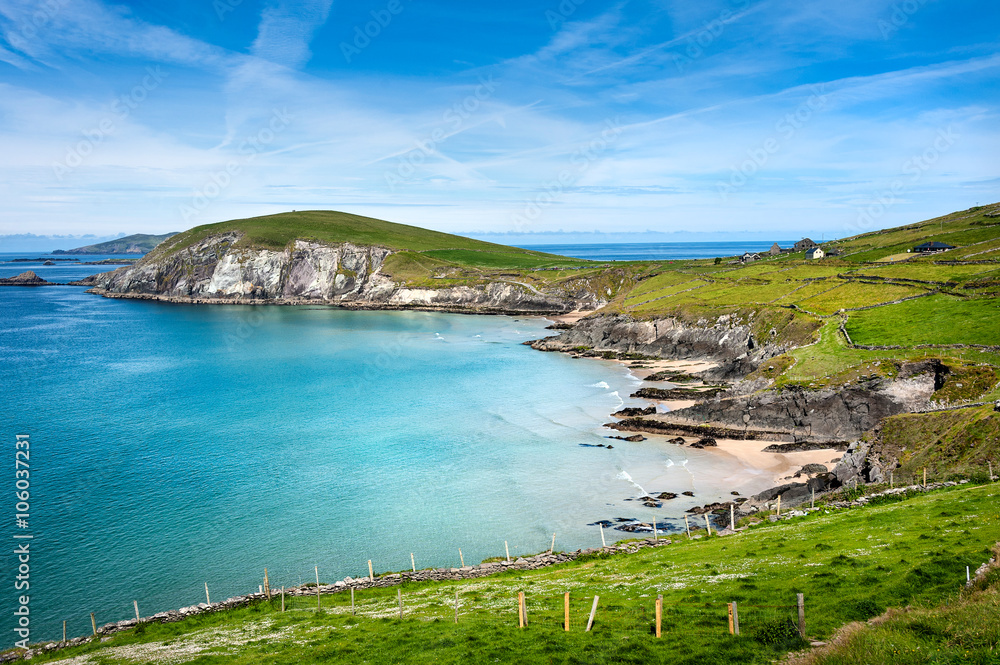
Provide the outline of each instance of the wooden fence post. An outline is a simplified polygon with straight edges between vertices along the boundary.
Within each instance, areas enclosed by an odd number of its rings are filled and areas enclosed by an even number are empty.
[[[780,493],[777,497],[777,502],[776,513],[777,517],[780,517],[781,511],[781,497]]]
[[[811,506],[809,507],[814,508],[815,506],[815,488],[812,488],[811,493]]]
[[[988,461],[989,475],[989,481],[993,483],[993,477],[992,466],[991,461]]]
[[[66,622],[64,619],[63,624],[63,640],[61,641],[65,642],[67,641],[66,634]]]
[[[137,600],[134,600],[134,606],[136,618],[136,622],[139,623],[141,619],[137,603]]]
[[[731,635],[734,634],[734,627],[733,606],[732,602],[727,604],[728,624],[729,628],[729,632]]]
[[[927,483],[927,469],[925,466],[923,469],[923,486],[926,487]]]
[[[411,555],[411,568],[412,572],[415,572],[415,562],[414,555],[411,551],[410,557]]]
[[[708,513],[704,513],[703,515],[705,520],[706,525],[707,535],[709,538],[712,534],[711,532],[711,528],[709,520]]]
[[[552,539],[550,548],[549,552],[551,555],[554,551],[554,540],[555,542],[556,533],[554,532],[552,536]]]
[[[397,587],[397,594],[399,609],[399,618],[402,619],[403,617],[403,603],[401,595],[401,589]]]
[[[606,542],[604,533],[604,529],[603,525],[600,525],[600,529],[602,542],[602,547],[606,547]]]
[[[798,629],[800,636],[805,640],[805,622],[804,599],[804,594],[798,592],[797,596],[798,616]]]
[[[740,630],[738,612],[737,601],[733,601],[731,604],[732,613],[733,617],[734,630],[734,634],[738,636],[740,635]]]
[[[689,538],[690,540],[690,529],[688,520],[688,516],[686,514],[684,515],[685,527],[688,540]]]
[[[652,525],[654,538],[654,542],[658,540],[658,538],[656,520],[655,515],[652,521]]]
[[[730,507],[731,509],[731,530],[735,531],[736,530],[735,521],[735,507],[732,503]]]
[[[264,571],[264,587],[266,595],[268,600],[271,600],[271,593],[269,583],[269,578],[267,569],[265,566]]]
[[[285,595],[284,588],[282,585],[281,590],[281,611],[285,613]]]
[[[356,616],[355,607],[355,590],[352,586],[351,591],[351,612],[352,616]]]
[[[319,581],[318,570],[318,565],[315,568],[316,581],[317,603],[317,610],[321,609],[320,585]]]
[[[368,560],[369,574],[370,572],[369,578],[372,583],[374,582],[373,568],[372,564],[372,560]]]
[[[564,592],[564,630],[568,632],[570,629],[570,592]]]
[[[207,580],[204,584],[205,588],[206,598],[206,603],[210,605],[211,604],[210,599],[209,592],[207,584]]]
[[[509,551],[508,541],[505,540],[505,545],[506,559],[509,563],[510,559],[511,561]]]
[[[662,611],[663,598],[661,593],[657,597],[655,605],[655,638],[661,638]]]
[[[455,596],[455,604],[454,608],[455,612],[455,623],[458,624],[459,602],[459,593],[456,589]]]
[[[524,592],[518,592],[517,602],[518,606],[518,622],[519,628],[524,629],[524,614],[523,610],[524,602]]]
[[[460,558],[461,567],[465,568],[464,560],[464,556],[462,552],[461,548],[459,548],[459,552]]]
[[[91,612],[90,617],[92,621],[93,635],[95,638],[97,635],[96,622],[95,615],[96,614],[92,613]]]
[[[599,600],[599,596],[595,595],[591,612],[588,621],[585,632],[589,632],[591,630],[596,613],[598,605]]]

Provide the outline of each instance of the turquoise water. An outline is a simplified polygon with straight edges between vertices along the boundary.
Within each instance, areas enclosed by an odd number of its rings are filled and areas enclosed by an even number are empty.
[[[686,506],[723,497],[723,490],[708,490],[709,453],[614,440],[614,450],[584,446],[609,442],[603,425],[640,383],[620,365],[534,351],[521,342],[548,334],[545,320],[407,312],[355,312],[323,307],[188,306],[97,298],[76,287],[0,287],[0,374],[5,388],[1,427],[12,469],[14,434],[31,435],[32,639],[57,637],[64,619],[71,635],[88,633],[90,611],[102,622],[130,617],[133,598],[144,615],[203,601],[206,580],[214,600],[255,590],[266,566],[275,587],[309,581],[317,564],[324,582],[366,574],[369,558],[377,571],[408,569],[412,551],[419,566],[457,566],[460,547],[468,564],[503,553],[506,539],[513,555],[547,549],[554,531],[560,550],[600,545],[600,531],[588,523],[618,516],[650,518],[650,510],[622,500],[638,495],[643,478],[657,478],[656,491],[699,488],[698,499],[673,502],[656,516],[679,518]],[[11,589],[16,560],[4,557],[3,588]],[[17,597],[12,590],[0,602],[13,606]],[[609,540],[628,535],[608,530]]]

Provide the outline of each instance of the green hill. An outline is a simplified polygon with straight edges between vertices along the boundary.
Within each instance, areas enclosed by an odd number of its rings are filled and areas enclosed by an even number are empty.
[[[351,243],[360,245],[385,247],[399,252],[398,256],[411,262],[433,266],[446,265],[467,267],[526,269],[549,266],[595,264],[591,262],[486,242],[422,228],[342,212],[317,210],[290,212],[252,218],[232,220],[199,226],[179,234],[159,248],[158,253],[173,253],[198,242],[209,236],[235,231],[244,234],[236,246],[281,250],[294,240],[314,241],[327,244]]]
[[[168,239],[178,234],[174,232],[160,235],[135,234],[109,241],[68,250],[55,250],[51,254],[146,254]]]
[[[315,595],[288,597],[258,601],[245,608],[201,614],[168,624],[150,623],[50,654],[36,653],[33,663],[74,657],[74,663],[192,662],[203,663],[608,663],[717,665],[773,663],[789,651],[809,647],[797,634],[796,594],[804,594],[806,639],[827,640],[848,622],[870,620],[890,608],[911,607],[912,615],[857,638],[856,647],[843,646],[829,663],[994,663],[1000,624],[996,618],[997,574],[991,574],[961,603],[955,605],[956,593],[965,582],[967,565],[973,572],[991,557],[1000,524],[996,511],[1000,485],[970,483],[932,492],[872,498],[866,507],[834,510],[822,505],[813,512],[773,524],[761,520],[734,536],[690,539],[674,534],[672,545],[640,549],[628,545],[583,556],[575,561],[532,571],[509,571],[474,580],[419,582],[402,579],[400,585],[357,590],[353,609],[349,591],[323,595],[319,612]],[[741,635],[729,634],[727,603],[737,602]],[[653,636],[656,596],[663,595],[663,637]],[[516,597],[524,591],[528,613],[528,627],[518,628]],[[70,617],[70,635],[91,631],[90,616]],[[600,596],[592,631],[584,631],[595,595]],[[912,657],[893,657],[893,648],[901,642],[914,651]],[[570,593],[570,631],[563,627],[565,591]],[[271,575],[272,590],[294,583]],[[402,552],[396,565],[409,567],[409,558]],[[129,606],[113,612],[123,619],[132,611]],[[192,601],[198,601],[201,588],[191,585]],[[400,591],[404,617],[398,616]]]

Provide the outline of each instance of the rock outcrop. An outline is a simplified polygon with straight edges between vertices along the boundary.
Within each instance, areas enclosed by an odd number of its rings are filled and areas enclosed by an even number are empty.
[[[441,288],[407,288],[382,272],[385,261],[393,252],[389,248],[345,243],[333,245],[297,240],[283,250],[259,249],[238,246],[241,234],[231,232],[211,236],[180,250],[151,253],[135,264],[88,278],[83,284],[94,287],[94,292],[107,296],[144,297],[178,301],[280,303],[319,302],[376,308],[414,307],[431,309],[541,313],[569,312],[582,304],[563,294],[547,294],[524,285],[508,282],[495,282],[482,285]]]
[[[927,372],[915,375],[908,373],[905,379],[872,379],[854,385],[832,388],[806,389],[799,387],[765,391],[749,395],[705,400],[662,417],[670,422],[694,425],[706,423],[753,430],[783,431],[799,440],[838,442],[854,440],[889,416],[912,411],[927,406],[935,388],[935,373]]]
[[[0,285],[21,285],[26,286],[52,284],[39,277],[37,274],[30,270],[28,270],[13,277],[7,278],[0,278]]]
[[[644,321],[617,314],[590,316],[578,322],[572,329],[555,336],[533,342],[532,347],[544,351],[568,351],[582,347],[592,348],[597,351],[612,351],[641,354],[672,359],[709,359],[719,362],[719,367],[697,374],[704,381],[722,381],[739,379],[752,371],[764,360],[784,352],[788,349],[780,344],[761,343],[755,339],[750,325],[739,317],[729,314],[691,324],[676,318],[666,318]]]

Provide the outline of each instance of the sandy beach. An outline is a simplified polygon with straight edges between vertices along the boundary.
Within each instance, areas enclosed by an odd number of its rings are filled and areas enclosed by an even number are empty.
[[[747,497],[773,487],[791,482],[805,482],[809,476],[792,477],[805,464],[822,464],[830,471],[843,453],[833,449],[828,449],[788,453],[771,453],[762,451],[771,442],[718,439],[716,447],[700,449],[669,443],[670,437],[646,434],[647,440],[639,445],[659,447],[663,452],[664,459],[661,463],[630,467],[628,471],[633,481],[650,493],[668,491],[678,493],[684,490],[693,490],[696,496],[688,501],[674,500],[663,505],[671,513],[686,509],[690,505],[702,505],[709,502],[731,500],[733,490]],[[697,438],[687,437],[686,444],[694,442]]]

